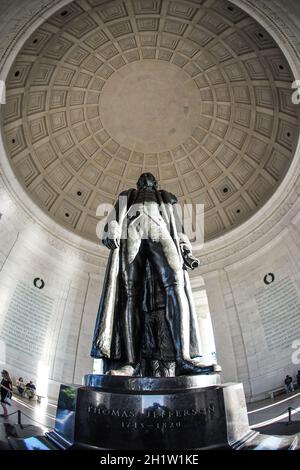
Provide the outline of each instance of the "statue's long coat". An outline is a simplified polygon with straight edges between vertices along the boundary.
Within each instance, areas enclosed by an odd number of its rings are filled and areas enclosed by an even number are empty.
[[[95,328],[91,356],[95,358],[105,358],[118,361],[122,361],[122,344],[126,341],[137,341],[144,333],[138,330],[134,338],[127,338],[122,335],[122,326],[118,324],[122,307],[121,285],[122,279],[121,273],[125,266],[126,261],[126,239],[121,239],[119,247],[111,251],[108,260],[101,298]],[[189,312],[180,311],[177,328],[179,328],[181,341],[182,357],[187,360],[196,357],[201,356],[201,346],[198,321],[195,310],[189,278],[186,270],[182,268],[182,274],[184,285],[184,294],[187,298],[189,307]],[[163,190],[157,190],[156,195],[157,201],[162,209],[162,216],[170,229],[170,233],[175,243],[178,252],[178,256],[183,266],[183,260],[179,244],[181,227],[178,223],[178,218],[173,206],[177,201],[177,197]],[[129,207],[134,204],[137,192],[134,188],[121,193],[121,195],[127,197],[127,206],[119,207],[118,202],[115,207],[116,219],[121,227],[126,218]],[[151,269],[149,274],[144,283],[144,289],[147,289],[147,282],[151,282]],[[112,220],[109,216],[108,221]]]

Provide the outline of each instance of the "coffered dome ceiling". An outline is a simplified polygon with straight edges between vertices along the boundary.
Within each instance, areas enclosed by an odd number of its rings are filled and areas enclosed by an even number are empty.
[[[237,225],[254,213],[273,193],[290,165],[297,140],[299,126],[296,107],[291,102],[292,73],[282,53],[267,32],[249,16],[227,1],[221,0],[174,1],[170,0],[131,0],[117,1],[79,0],[69,4],[40,26],[26,43],[18,55],[7,80],[7,102],[4,119],[4,132],[9,159],[17,176],[35,201],[53,218],[85,238],[96,240],[96,207],[103,202],[113,203],[121,190],[134,186],[139,175],[144,171],[150,171],[156,175],[162,187],[176,194],[181,202],[205,203],[205,239],[214,238]]]

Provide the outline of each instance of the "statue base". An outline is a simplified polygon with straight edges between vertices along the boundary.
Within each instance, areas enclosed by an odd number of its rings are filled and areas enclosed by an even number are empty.
[[[45,446],[49,441],[49,448],[70,449],[113,450],[173,450],[226,449],[270,449],[276,440],[276,449],[295,448],[295,436],[276,436],[270,442],[270,436],[264,436],[250,429],[242,383],[221,384],[219,374],[160,378],[142,378],[100,375],[87,375],[84,379],[84,386],[77,387],[61,385],[56,418],[55,430],[40,437],[41,445]],[[28,449],[26,439],[9,438],[10,446],[16,449]]]
[[[231,384],[221,385],[219,374],[159,378],[139,378],[101,375],[87,375],[84,380],[85,386],[76,389],[76,397],[73,405],[66,408],[66,398],[71,389],[62,386],[58,403],[56,432],[71,444],[114,450],[147,450],[198,449],[203,448],[230,447],[252,432],[249,427],[246,406],[242,384]]]
[[[205,447],[228,446],[243,438],[250,431],[248,422],[246,406],[242,384],[221,385],[219,374],[158,378],[140,378],[97,376],[85,376],[86,387],[78,389],[75,431],[76,441],[98,447],[110,449],[197,449]]]

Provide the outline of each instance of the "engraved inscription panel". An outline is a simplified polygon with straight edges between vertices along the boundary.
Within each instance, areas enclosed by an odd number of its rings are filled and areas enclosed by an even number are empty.
[[[0,337],[6,344],[9,347],[24,354],[29,354],[32,360],[42,357],[47,337],[48,328],[52,313],[55,300],[43,292],[45,291],[32,287],[28,287],[25,283],[19,282],[16,287],[12,297],[5,317],[2,325]],[[13,364],[13,357],[10,357],[10,363]],[[19,360],[15,364],[19,366]]]
[[[266,343],[270,351],[277,349],[290,348],[293,340],[299,338],[300,324],[300,300],[293,281],[287,277],[267,286],[255,294],[255,298],[261,318],[264,330]]]

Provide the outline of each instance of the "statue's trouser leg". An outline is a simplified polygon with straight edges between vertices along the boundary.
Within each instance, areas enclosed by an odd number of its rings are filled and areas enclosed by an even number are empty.
[[[124,329],[124,351],[125,355],[124,359],[127,364],[135,365],[137,361],[139,349],[139,329],[139,319],[137,313],[137,307],[138,301],[137,294],[131,291],[127,291],[124,298],[125,302],[123,327]]]
[[[164,286],[166,298],[166,319],[171,335],[173,343],[175,349],[176,359],[177,360],[182,357],[181,335],[180,332],[180,314],[178,300],[176,293],[175,286],[173,285],[167,285],[169,286]]]
[[[123,341],[123,359],[126,364],[131,364],[135,366],[139,360],[140,352],[140,342],[141,338],[140,325],[141,323],[139,307],[139,298],[142,287],[143,279],[143,268],[144,258],[142,254],[142,250],[140,250],[133,262],[128,265],[126,270],[123,273],[123,286],[122,299],[123,303],[121,324]]]
[[[166,319],[172,339],[175,350],[176,360],[182,359],[185,355],[189,355],[189,307],[184,288],[183,276],[181,272],[178,272],[171,268],[166,256],[160,243],[147,240],[147,255],[153,267],[158,280],[165,291],[166,311]],[[186,342],[185,346],[182,343],[182,332],[185,328]],[[188,350],[184,354],[184,349]]]

